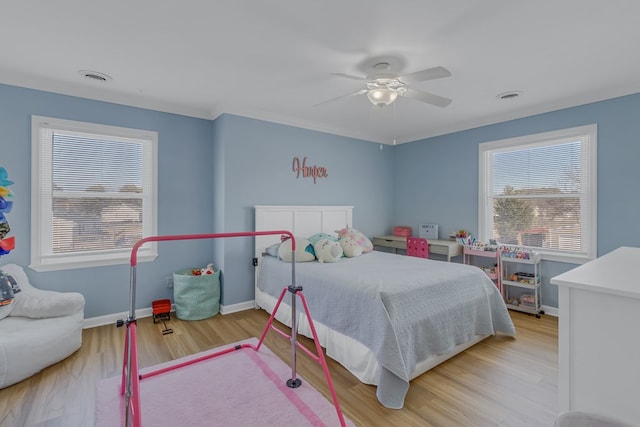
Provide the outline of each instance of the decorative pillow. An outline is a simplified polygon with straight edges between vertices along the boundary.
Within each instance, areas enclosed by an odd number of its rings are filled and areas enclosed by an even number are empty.
[[[20,290],[18,284],[12,276],[0,270],[0,319],[7,317],[12,311],[14,306],[15,296]]]
[[[313,252],[312,252],[316,258],[318,258],[316,253],[315,252],[315,246],[317,242],[323,239],[326,239],[332,241],[338,242],[338,238],[336,236],[325,233],[320,232],[313,235],[308,238],[312,246]]]
[[[325,239],[336,242],[338,241],[338,238],[334,235],[329,234],[320,232],[313,235],[308,238],[308,239],[315,247],[315,244],[319,241],[323,239]]]
[[[266,248],[265,251],[268,255],[275,257],[278,257],[278,251],[281,244],[281,242],[278,242]]]
[[[351,237],[358,245],[362,247],[363,253],[371,252],[373,249],[373,244],[364,234],[357,230],[348,226],[343,229],[336,231],[340,240],[346,237]]]
[[[341,246],[338,242],[327,239],[320,239],[314,246],[315,253],[318,260],[321,263],[325,262],[330,263],[339,261],[343,254],[343,250]]]
[[[296,253],[295,251],[296,262],[308,262],[315,261],[315,254],[309,251],[313,251],[313,246],[308,239],[300,237],[295,237],[296,243]],[[279,245],[278,252],[279,258],[287,262],[292,262],[291,239],[287,239]]]
[[[363,253],[363,249],[353,238],[349,237],[345,237],[340,240],[340,244],[342,248],[343,252],[345,256],[350,258],[359,256]]]

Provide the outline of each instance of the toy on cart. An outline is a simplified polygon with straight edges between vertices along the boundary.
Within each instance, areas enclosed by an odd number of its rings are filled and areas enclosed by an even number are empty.
[[[170,320],[171,302],[169,299],[163,299],[161,300],[156,300],[152,302],[153,321],[155,324],[157,320]]]

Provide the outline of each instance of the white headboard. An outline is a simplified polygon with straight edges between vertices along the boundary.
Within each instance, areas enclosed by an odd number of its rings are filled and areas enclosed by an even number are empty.
[[[353,206],[269,206],[261,205],[255,207],[255,231],[282,230],[289,230],[297,237],[309,237],[317,233],[321,232],[330,234],[347,226],[353,227],[352,220]],[[255,236],[255,257],[259,259],[267,247],[280,241],[280,235]]]
[[[330,234],[347,226],[353,227],[352,220],[353,206],[270,206],[260,205],[255,207],[255,231],[285,230],[293,233],[297,237],[309,237],[317,233],[321,232]],[[280,235],[267,235],[263,236],[255,236],[255,258],[260,262],[262,255],[267,247],[280,241]],[[255,277],[255,286],[257,291],[258,275],[261,267],[257,267]]]

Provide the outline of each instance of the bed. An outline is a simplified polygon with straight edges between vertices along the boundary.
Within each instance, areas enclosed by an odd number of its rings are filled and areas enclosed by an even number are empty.
[[[501,333],[514,336],[515,329],[499,292],[491,280],[477,267],[373,251],[354,258],[344,258],[336,263],[305,262],[295,264],[296,284],[303,287],[320,341],[328,356],[339,362],[362,382],[377,386],[376,396],[384,407],[401,409],[411,380],[490,335]],[[255,230],[288,229],[296,236],[310,236],[318,232],[331,233],[352,224],[352,206],[255,206]],[[283,287],[291,283],[291,264],[266,254],[266,249],[278,241],[278,236],[259,236],[255,242],[256,256],[259,260],[256,276],[255,305],[271,313]],[[287,305],[279,308],[276,318],[284,324],[291,325],[291,308]],[[309,326],[303,314],[299,314],[298,328],[302,335],[311,336]]]

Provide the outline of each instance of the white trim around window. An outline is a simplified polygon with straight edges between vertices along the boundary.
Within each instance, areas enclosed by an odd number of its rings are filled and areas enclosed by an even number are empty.
[[[132,245],[140,238],[157,235],[157,132],[66,120],[32,115],[31,261],[30,267],[37,271],[46,271],[123,264],[129,263]],[[139,261],[151,261],[157,257],[157,243],[141,246],[138,256]]]
[[[496,216],[498,201],[511,198],[536,205],[536,215],[540,212],[541,199],[558,201],[564,198],[571,199],[574,205],[579,207],[578,222],[574,227],[575,238],[561,236],[567,241],[566,245],[529,243],[529,247],[541,253],[543,259],[580,264],[595,258],[597,254],[597,124],[583,126],[483,143],[479,144],[478,238],[482,241],[497,238],[500,244],[500,234],[497,230],[498,221]],[[555,172],[554,168],[561,168],[571,159],[572,164],[566,166],[577,173],[577,178],[572,177],[574,184],[567,192],[554,186],[553,181],[561,181],[566,173]],[[540,240],[558,241],[558,236],[549,236],[551,226],[545,223],[536,225],[548,236],[538,236]],[[565,146],[576,147],[575,154],[544,158],[553,155],[555,149],[561,150]],[[498,162],[511,157],[514,161],[506,167]],[[512,189],[511,194],[507,194],[502,188],[506,184]],[[517,244],[528,247],[522,240],[522,233],[518,233],[520,240]],[[526,161],[526,156],[537,156],[536,160]],[[520,172],[527,167],[527,176]],[[565,185],[570,186],[569,179],[565,179]],[[508,172],[512,172],[512,178]]]

